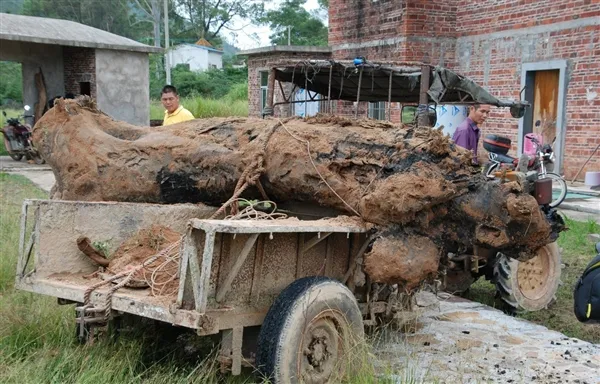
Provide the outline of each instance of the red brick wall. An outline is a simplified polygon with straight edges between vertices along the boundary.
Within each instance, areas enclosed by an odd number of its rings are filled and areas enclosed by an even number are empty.
[[[95,50],[89,48],[63,47],[64,76],[65,80],[65,93],[72,93],[76,95],[80,94],[80,82],[90,82],[90,91],[92,97],[96,98],[96,75]]]
[[[600,27],[596,21],[600,16],[600,2],[596,0],[497,0],[479,1],[463,0],[429,1],[407,0],[330,0],[329,29],[329,41],[333,49],[333,57],[337,59],[350,59],[357,56],[365,56],[374,60],[415,61],[444,65],[472,78],[499,98],[519,98],[522,64],[560,59],[568,61],[566,108],[565,119],[565,152],[563,156],[564,173],[569,179],[573,176],[600,142]],[[496,109],[483,127],[484,133],[498,133],[512,138],[516,148],[519,120],[513,119],[507,109]],[[596,153],[581,174],[582,179],[586,170],[600,170],[600,153]]]
[[[427,1],[413,0],[381,0],[374,2],[370,0],[330,0],[329,23],[329,42],[334,50],[334,59],[351,59],[357,56],[364,56],[373,60],[416,61],[436,64],[451,65],[454,61],[454,36],[456,32],[456,9],[455,0],[431,0]]]
[[[536,0],[507,0],[485,1],[457,0],[457,28],[458,36],[472,35],[539,26],[585,18],[600,16],[600,3],[596,0],[554,0],[550,1]]]
[[[281,52],[274,52],[257,55],[250,55],[248,59],[248,75],[249,109],[249,116],[262,117],[260,101],[261,88],[260,83],[260,71],[268,71],[277,64],[285,64],[290,61],[296,61],[304,59],[330,59],[330,53]],[[289,116],[291,110],[290,105],[275,106],[275,116]],[[275,96],[274,101],[275,103],[283,101],[280,88],[276,81],[275,88]],[[292,87],[291,84],[282,84],[287,97]]]
[[[573,177],[600,142],[600,97],[592,98],[594,92],[600,93],[600,25],[593,25],[592,18],[584,19],[584,15],[600,16],[600,3],[591,4],[587,1],[520,1],[505,1],[489,6],[479,6],[476,13],[474,7],[469,1],[462,1],[457,22],[457,28],[462,37],[458,37],[456,70],[472,78],[499,98],[519,98],[521,83],[522,64],[558,60],[568,60],[565,121],[565,143],[563,157],[563,173],[569,180]],[[497,109],[483,127],[483,133],[497,133],[510,137],[513,141],[515,151],[518,140],[518,120],[511,118],[507,110]],[[600,170],[600,154],[597,153],[583,170],[578,178],[583,179],[585,171]],[[517,3],[527,3],[522,7]]]

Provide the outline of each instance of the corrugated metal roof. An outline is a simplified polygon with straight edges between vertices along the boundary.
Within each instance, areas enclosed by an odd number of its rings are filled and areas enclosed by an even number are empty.
[[[105,49],[155,53],[163,52],[163,48],[149,46],[121,36],[75,22],[66,20],[0,13],[0,39],[45,44]]]

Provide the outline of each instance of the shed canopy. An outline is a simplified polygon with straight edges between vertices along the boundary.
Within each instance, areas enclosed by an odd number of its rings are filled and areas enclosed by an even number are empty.
[[[317,93],[324,96],[331,95],[331,100],[364,101],[388,101],[415,104],[419,103],[422,68],[428,68],[430,72],[430,78],[428,96],[430,102],[438,104],[472,104],[476,103],[493,105],[500,107],[522,107],[528,103],[520,101],[501,100],[495,97],[473,81],[446,68],[429,66],[423,66],[419,64],[390,64],[368,63],[356,65],[352,62],[325,60],[309,60],[293,64],[276,65],[275,70],[275,79],[280,81],[293,83],[300,87]],[[360,88],[360,98],[356,97]]]
[[[159,47],[152,47],[112,33],[71,21],[65,20],[28,16],[0,13],[0,40],[7,40],[56,45],[131,51],[153,53],[158,53],[164,51]]]

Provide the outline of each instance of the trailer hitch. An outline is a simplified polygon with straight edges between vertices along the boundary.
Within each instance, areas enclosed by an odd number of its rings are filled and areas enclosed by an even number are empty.
[[[92,305],[82,305],[76,307],[76,334],[78,339],[81,344],[91,343],[92,344],[101,327],[103,330],[108,324],[105,314],[106,314],[106,308],[98,308]]]

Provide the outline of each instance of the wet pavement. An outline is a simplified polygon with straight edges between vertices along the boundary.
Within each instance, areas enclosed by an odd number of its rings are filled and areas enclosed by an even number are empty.
[[[415,322],[416,332],[399,336],[388,335],[375,347],[376,364],[382,371],[395,372],[392,378],[398,383],[410,382],[463,383],[600,383],[600,345],[592,344],[523,320],[506,315],[502,312],[482,304],[467,301],[444,294],[443,299],[425,309]]]

